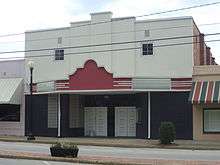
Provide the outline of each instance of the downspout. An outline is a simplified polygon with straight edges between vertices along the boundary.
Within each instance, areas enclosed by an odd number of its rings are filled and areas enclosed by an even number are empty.
[[[148,139],[152,138],[151,137],[151,96],[149,91],[148,93]]]

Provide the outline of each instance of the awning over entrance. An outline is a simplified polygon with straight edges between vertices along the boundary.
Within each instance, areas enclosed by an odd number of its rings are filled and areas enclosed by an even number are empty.
[[[208,104],[209,103],[220,103],[220,85],[220,81],[195,81],[197,82],[193,82],[193,83],[189,98],[189,101],[195,104],[204,103]]]
[[[22,87],[22,78],[8,78],[4,79],[0,79],[0,104],[21,104]]]

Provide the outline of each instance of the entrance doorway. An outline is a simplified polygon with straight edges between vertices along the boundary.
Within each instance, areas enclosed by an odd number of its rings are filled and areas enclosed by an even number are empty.
[[[110,106],[112,107],[84,107],[84,120],[85,136],[99,136],[118,137],[135,137],[136,135],[136,107],[116,107]]]
[[[136,121],[137,123],[136,116],[136,107],[115,107],[115,136],[118,137],[135,137],[136,135]]]
[[[85,131],[84,135],[87,136],[107,136],[107,107],[85,107],[84,110],[84,125]]]

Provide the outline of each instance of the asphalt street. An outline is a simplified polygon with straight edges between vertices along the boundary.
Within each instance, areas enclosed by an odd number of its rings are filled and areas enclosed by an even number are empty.
[[[79,155],[82,156],[108,156],[118,158],[126,158],[147,159],[157,159],[178,160],[220,160],[220,150],[192,150],[170,149],[166,149],[144,148],[129,148],[111,147],[89,146],[79,146]],[[50,145],[45,144],[31,143],[26,143],[6,142],[0,142],[0,150],[10,151],[14,151],[18,152],[18,151],[35,153],[39,153],[50,154],[49,149]]]
[[[4,159],[0,158],[0,165],[31,165],[29,164],[36,165],[90,165],[88,164],[74,163],[60,162],[46,161],[36,160],[32,160],[16,159]]]

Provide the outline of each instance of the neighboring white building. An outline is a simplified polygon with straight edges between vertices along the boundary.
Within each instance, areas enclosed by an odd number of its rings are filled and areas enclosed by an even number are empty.
[[[25,124],[25,108],[24,87],[24,82],[25,70],[24,66],[25,62],[23,58],[22,60],[16,60],[0,61],[0,115],[0,135],[11,135],[24,136]]]
[[[34,134],[38,135],[55,136],[93,136],[133,136],[145,138],[154,138],[158,137],[158,126],[162,120],[170,120],[176,123],[178,138],[192,138],[192,116],[191,107],[187,103],[188,94],[190,90],[192,81],[192,69],[194,65],[212,64],[212,59],[211,54],[204,43],[203,37],[200,33],[195,24],[192,17],[178,17],[162,19],[142,20],[137,20],[133,17],[112,18],[112,12],[103,12],[101,13],[91,13],[91,20],[76,22],[72,22],[69,27],[42,30],[28,31],[25,34],[25,56],[27,59],[26,64],[31,59],[35,64],[34,68],[35,98],[36,106],[40,104],[41,107],[36,107],[39,117],[34,122],[44,121],[42,125],[33,128]],[[164,115],[164,119],[161,111],[164,109],[175,109],[181,109],[180,120],[173,119],[178,116],[178,111],[171,111],[167,110],[168,116]],[[172,105],[174,98],[179,98],[181,103]],[[29,70],[26,66],[26,82],[29,78]],[[167,103],[167,107],[162,106],[163,99],[168,99]],[[157,117],[160,112],[162,117],[153,122],[152,118]],[[188,133],[183,131],[186,127],[190,129]],[[161,108],[155,105],[161,103]],[[118,99],[122,102],[116,103]],[[68,123],[63,121],[68,119]],[[140,99],[144,99],[139,103]]]

